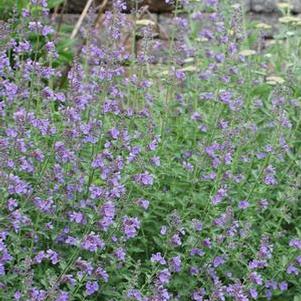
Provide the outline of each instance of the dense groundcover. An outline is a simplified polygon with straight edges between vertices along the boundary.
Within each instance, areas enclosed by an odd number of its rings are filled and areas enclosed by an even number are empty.
[[[300,90],[298,78],[298,68],[294,69],[295,47],[288,39],[268,56],[249,49],[256,43],[237,1],[178,1],[172,30],[167,47],[166,65],[152,65],[151,49],[158,46],[151,33],[153,22],[139,21],[143,37],[143,51],[136,57],[119,44],[124,26],[123,3],[116,1],[113,11],[105,13],[102,30],[107,36],[105,43],[98,43],[92,30],[80,30],[85,39],[85,46],[69,68],[62,63],[59,46],[61,42],[49,23],[47,2],[32,0],[21,13],[8,22],[0,44],[0,300],[42,301],[93,300],[113,301],[216,300],[301,300],[300,179]],[[188,14],[184,20],[181,15],[184,9]]]

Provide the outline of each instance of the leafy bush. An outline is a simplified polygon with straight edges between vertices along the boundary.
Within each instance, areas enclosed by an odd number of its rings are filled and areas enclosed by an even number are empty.
[[[276,53],[266,56],[249,49],[248,28],[240,6],[216,1],[181,1],[190,18],[185,19],[177,7],[170,37],[167,65],[152,65],[152,47],[158,48],[158,41],[152,39],[152,22],[142,28],[144,51],[137,56],[127,52],[120,42],[126,19],[119,11],[124,4],[117,0],[113,12],[106,12],[102,29],[107,37],[101,46],[89,29],[86,34],[86,44],[68,72],[66,85],[61,85],[64,67],[57,52],[54,30],[46,23],[48,10],[46,1],[32,1],[1,42],[0,65],[0,178],[1,199],[0,270],[1,300],[135,300],[142,301],[185,300],[281,300],[300,300],[300,221],[300,89],[293,79],[298,70],[287,69],[281,74],[273,73],[269,61]]]

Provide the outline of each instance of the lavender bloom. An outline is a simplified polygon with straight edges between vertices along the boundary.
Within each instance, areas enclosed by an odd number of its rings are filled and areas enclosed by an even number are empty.
[[[20,291],[18,291],[14,293],[14,300],[17,301],[21,299],[22,295]]]
[[[262,276],[256,272],[252,272],[250,275],[250,278],[251,282],[255,283],[253,284],[262,285],[263,283]]]
[[[227,195],[227,190],[224,188],[220,188],[217,192],[213,197],[211,200],[213,205],[216,205],[223,201],[223,200]]]
[[[161,265],[165,265],[166,264],[166,260],[162,256],[160,252],[157,253],[152,255],[150,260],[152,261],[150,262],[157,263],[157,262],[160,263]]]
[[[139,290],[135,289],[132,289],[127,292],[127,297],[131,298],[137,301],[144,301],[144,299],[142,295]]]
[[[240,201],[238,205],[239,209],[247,209],[250,205],[248,201],[244,200],[242,201]]]
[[[292,274],[297,276],[298,274],[299,276],[299,272],[298,268],[297,268],[293,265],[292,264],[288,266],[287,271],[286,269],[287,274],[291,275]]]
[[[182,244],[181,238],[179,234],[180,233],[177,233],[173,235],[171,239],[171,244],[175,246],[181,246]]]
[[[160,157],[156,156],[155,156],[153,157],[152,157],[150,161],[154,166],[159,167],[161,163],[160,162]]]
[[[143,172],[145,173],[138,174],[134,177],[136,182],[141,185],[144,186],[149,186],[153,185],[153,176],[148,172]]]
[[[126,253],[124,249],[123,248],[119,248],[114,251],[114,256],[120,261],[125,261]]]
[[[2,205],[0,212],[0,297],[20,301],[69,301],[73,299],[147,301],[227,301],[269,300],[292,297],[300,275],[301,259],[301,242],[296,232],[297,213],[295,209],[298,184],[297,135],[299,100],[293,76],[284,71],[285,83],[274,87],[266,74],[270,73],[268,62],[275,55],[248,57],[248,51],[240,52],[246,44],[242,6],[234,1],[202,0],[165,0],[176,11],[174,19],[165,19],[171,27],[171,42],[160,38],[166,34],[151,21],[128,16],[123,12],[141,14],[142,1],[115,0],[103,14],[101,37],[94,26],[94,12],[80,28],[79,39],[86,42],[63,74],[65,62],[74,45],[63,45],[49,24],[55,16],[49,19],[47,0],[28,0],[28,6],[7,22],[0,22],[0,183]],[[290,228],[281,222],[277,224],[278,230],[273,234],[273,220],[286,214],[291,217]],[[123,41],[129,31],[138,37],[133,49]],[[284,273],[279,273],[277,263],[285,264]],[[287,202],[280,202],[281,195],[289,197]],[[151,67],[153,59],[158,59],[158,65]],[[287,248],[288,258],[282,256]],[[281,182],[280,192],[275,188]]]
[[[144,199],[138,199],[137,202],[138,205],[145,210],[147,210],[149,206],[149,201]]]
[[[301,240],[299,239],[293,239],[289,242],[289,246],[294,248],[297,249],[301,250]]]
[[[81,259],[81,257],[80,257],[76,260],[75,265],[75,266],[79,268],[82,271],[88,274],[89,275],[91,275],[93,270],[93,267],[91,263],[87,261]]]
[[[103,282],[108,282],[109,278],[109,276],[107,272],[101,267],[98,267],[95,271],[95,275],[102,278],[105,281]]]
[[[181,263],[181,258],[180,256],[176,256],[172,258],[170,262],[171,270],[173,272],[177,272],[177,273],[181,271],[181,267],[182,261]]]
[[[117,139],[118,138],[120,133],[118,129],[114,128],[112,128],[109,132],[110,136],[114,139]]]
[[[250,262],[248,266],[249,266],[249,268],[253,270],[254,269],[262,269],[266,267],[267,267],[267,262],[264,260],[254,260]]]
[[[126,216],[124,217],[123,218],[123,231],[126,237],[126,239],[129,239],[135,237],[137,234],[138,229],[139,231],[140,226],[140,222],[137,217],[133,218],[131,218]]]
[[[47,259],[48,258],[51,262],[51,263],[55,265],[56,264],[59,262],[59,257],[57,253],[57,252],[54,251],[50,249],[49,248],[46,252]]]
[[[198,275],[200,271],[199,270],[197,267],[193,266],[191,267],[190,268],[190,273],[193,277],[194,276]]]
[[[193,256],[200,256],[200,257],[205,255],[205,252],[202,250],[197,248],[193,248],[192,250],[191,248],[190,255]]]
[[[83,214],[84,213],[78,212],[73,211],[72,213],[71,211],[69,215],[70,221],[74,222],[78,224],[86,224],[86,220]]]
[[[283,281],[279,283],[279,288],[282,292],[287,290],[288,288],[288,283],[284,281]]]
[[[67,292],[60,292],[60,293],[57,298],[56,301],[69,301],[69,293]]]
[[[167,227],[166,226],[162,226],[160,230],[160,234],[162,235],[166,235],[167,231]]]
[[[249,293],[252,299],[257,299],[258,297],[258,293],[256,289],[252,288],[249,290]]]
[[[158,279],[160,283],[161,284],[163,285],[169,283],[171,276],[171,275],[168,269],[163,269],[165,270],[160,271],[158,275]]]
[[[270,165],[266,168],[265,167],[264,174],[264,182],[266,185],[273,186],[277,184],[278,183],[276,178],[275,177],[276,173],[275,168]]]
[[[227,288],[227,292],[230,296],[234,298],[235,301],[247,301],[250,299],[245,295],[243,286],[239,283],[235,283],[237,284],[229,285]]]
[[[222,256],[218,256],[214,258],[213,263],[214,268],[216,268],[222,265],[223,263],[224,265],[225,260]]]
[[[97,282],[95,281],[91,282],[93,281],[88,281],[86,284],[86,293],[88,296],[92,295],[99,290],[99,286]]]
[[[94,234],[94,232],[91,232],[91,233],[85,236],[81,244],[81,246],[82,248],[91,252],[95,252],[104,248],[105,246],[104,242],[100,239],[99,235]]]

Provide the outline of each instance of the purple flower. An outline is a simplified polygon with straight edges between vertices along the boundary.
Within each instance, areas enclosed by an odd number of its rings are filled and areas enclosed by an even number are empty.
[[[262,269],[266,267],[267,267],[267,262],[264,260],[254,260],[250,262],[248,266],[249,266],[249,268],[253,270],[254,269]]]
[[[149,150],[153,151],[156,150],[156,149],[158,146],[159,139],[154,139],[148,146]]]
[[[117,139],[118,139],[120,133],[118,129],[114,128],[113,128],[109,130],[109,133],[112,138],[116,140]]]
[[[123,231],[126,237],[126,239],[132,238],[136,236],[138,231],[140,227],[140,222],[138,218],[137,217],[133,218],[131,218],[127,216],[126,216],[124,217],[123,218]]]
[[[14,209],[18,207],[18,202],[14,199],[9,199],[7,202],[7,206],[9,211],[13,211]]]
[[[208,248],[211,248],[212,247],[212,243],[210,239],[211,238],[207,238],[203,240],[203,245]]]
[[[294,265],[289,265],[286,271],[288,275],[289,274],[293,274],[297,276],[299,273],[298,267],[297,269]]]
[[[252,272],[250,275],[250,279],[252,283],[253,281],[253,283],[258,285],[262,285],[263,282],[262,277],[261,275],[256,272]]]
[[[245,294],[243,285],[239,283],[235,283],[228,286],[226,290],[229,295],[229,296],[233,297],[235,301],[249,301],[248,297]]]
[[[171,238],[171,241],[172,245],[177,246],[181,246],[182,244],[181,238],[179,234],[180,233],[178,233],[174,234]]]
[[[138,199],[137,202],[138,205],[145,210],[147,210],[149,206],[149,201],[144,199]]]
[[[125,261],[126,253],[124,249],[120,247],[121,248],[116,249],[114,252],[114,256],[120,261]]]
[[[301,240],[299,239],[293,239],[289,242],[289,246],[297,249],[301,250]]]
[[[276,177],[275,179],[276,172],[274,167],[270,165],[269,166],[265,168],[264,173],[264,182],[266,185],[273,186],[277,184],[278,183]]]
[[[150,262],[157,263],[157,262],[160,263],[161,265],[165,265],[166,264],[166,260],[162,256],[160,252],[157,253],[152,255],[150,260],[152,261]]]
[[[22,295],[20,291],[16,291],[14,294],[14,300],[17,301],[21,299]]]
[[[146,171],[146,172],[139,174],[137,174],[134,178],[137,183],[143,186],[149,186],[153,185],[153,177],[150,173]]]
[[[225,260],[222,256],[218,256],[214,258],[213,263],[214,268],[216,268],[223,264],[224,264]]]
[[[249,291],[250,295],[252,299],[257,299],[258,297],[258,293],[256,289],[255,288],[251,288]]]
[[[109,201],[109,202],[104,203],[101,208],[100,211],[102,215],[102,216],[107,217],[113,219],[115,217],[115,213],[116,211],[114,203],[113,203]]]
[[[51,263],[55,265],[56,264],[59,262],[59,258],[58,253],[50,249],[49,248],[46,252],[47,259],[48,258],[51,262]]]
[[[101,267],[98,267],[95,271],[96,276],[100,277],[105,281],[103,282],[108,282],[109,278],[109,276],[107,272]]]
[[[217,192],[213,197],[212,200],[211,199],[213,205],[216,205],[223,201],[223,200],[227,195],[227,190],[224,188],[220,188]]]
[[[160,157],[156,156],[155,156],[150,159],[152,160],[150,160],[153,165],[159,167],[161,163],[160,162]]]
[[[202,301],[205,299],[203,299],[206,292],[205,293],[205,289],[199,289],[195,291],[194,291],[192,295],[192,300],[197,301]]]
[[[176,272],[180,272],[181,270],[181,266],[182,262],[181,261],[181,257],[179,256],[174,256],[176,257],[172,257],[171,262],[170,260],[171,271]]]
[[[86,222],[85,218],[83,214],[84,213],[78,212],[73,211],[72,213],[71,211],[69,215],[70,221],[74,222],[78,224],[85,224]]]
[[[91,233],[85,236],[81,244],[81,246],[82,248],[91,252],[95,252],[100,249],[100,250],[104,248],[105,247],[105,243],[100,239],[99,235],[98,235],[93,232],[91,232]]]
[[[248,201],[244,200],[242,201],[240,201],[238,205],[238,208],[241,209],[245,209],[249,207],[250,205],[250,203]]]
[[[171,275],[168,269],[163,269],[165,270],[160,271],[158,275],[158,279],[160,283],[161,284],[163,285],[169,283],[171,276]]]
[[[191,248],[190,255],[193,256],[204,256],[205,254],[206,253],[202,250],[197,248],[193,248],[192,250]]]
[[[160,234],[162,235],[166,235],[167,231],[167,227],[166,226],[162,226],[160,230]]]
[[[43,36],[47,36],[53,33],[54,33],[54,29],[52,27],[48,26],[44,26],[42,30],[42,34]]]
[[[88,296],[92,295],[99,290],[99,286],[97,282],[95,281],[88,281],[86,284],[86,293]]]
[[[91,275],[93,271],[93,266],[91,262],[81,259],[81,257],[80,257],[76,260],[75,265],[75,266],[81,270],[82,271],[88,274],[89,275]],[[71,279],[68,279],[68,283],[69,281]],[[71,277],[73,280],[72,276]]]
[[[56,301],[68,301],[69,299],[69,293],[67,292],[60,292],[60,293],[57,298]]]
[[[284,281],[283,281],[279,283],[279,289],[282,291],[286,291],[288,288],[288,283]]]
[[[144,299],[142,295],[139,290],[135,289],[130,289],[127,293],[127,297],[131,298],[137,301],[144,301]]]
[[[191,267],[190,268],[190,273],[193,277],[194,276],[198,275],[200,271],[198,270],[200,269],[194,266],[193,266]]]

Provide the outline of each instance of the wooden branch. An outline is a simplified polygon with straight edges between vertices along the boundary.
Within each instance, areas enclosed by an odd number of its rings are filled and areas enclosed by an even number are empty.
[[[74,39],[78,32],[82,24],[82,23],[88,12],[90,7],[92,4],[94,0],[88,0],[83,11],[82,12],[74,28],[70,37],[72,39]]]
[[[101,21],[103,13],[103,12],[105,9],[108,3],[108,0],[104,0],[102,4],[97,8],[98,10],[98,14],[94,22],[94,26],[96,29],[99,28],[102,22]]]

